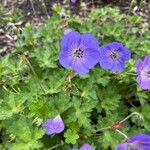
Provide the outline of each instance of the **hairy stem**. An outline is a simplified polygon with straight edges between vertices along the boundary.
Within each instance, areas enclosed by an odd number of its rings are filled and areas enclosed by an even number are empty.
[[[130,75],[137,76],[137,74],[135,73],[129,72],[125,72],[125,74]]]
[[[99,132],[105,130],[111,129],[111,126],[107,126],[109,127],[105,127],[97,130],[94,132]]]
[[[52,150],[63,145],[63,143],[59,143],[61,144],[58,144],[46,150]]]
[[[136,116],[140,117],[141,119],[141,114],[139,114],[138,112],[134,112],[132,113],[128,116],[119,122],[121,123],[125,122],[127,120],[131,117],[135,115]]]
[[[115,131],[119,133],[121,135],[127,139],[128,139],[128,136],[119,130],[117,128]]]

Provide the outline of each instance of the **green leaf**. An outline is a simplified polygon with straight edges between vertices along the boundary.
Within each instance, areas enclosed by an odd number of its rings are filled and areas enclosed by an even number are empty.
[[[14,149],[20,150],[18,149],[23,150],[28,150],[32,149],[32,150],[42,147],[42,143],[40,143],[39,139],[43,137],[44,131],[41,129],[39,129],[31,123],[31,121],[24,117],[22,117],[20,118],[12,123],[13,124],[8,124],[10,123],[8,120],[7,124],[9,125],[8,132],[12,134],[15,138],[15,143],[10,144],[9,149],[15,150]]]
[[[10,94],[6,97],[4,98],[6,99],[1,102],[0,116],[0,120],[8,119],[8,118],[12,117],[13,114],[17,114],[23,111],[24,107],[23,105],[27,99],[25,99],[27,98],[23,96],[26,96],[22,93],[23,94],[15,94],[12,93]]]
[[[76,143],[79,138],[79,136],[75,130],[67,129],[68,130],[64,133],[65,141],[65,142],[69,144],[69,143],[72,144],[76,144]]]

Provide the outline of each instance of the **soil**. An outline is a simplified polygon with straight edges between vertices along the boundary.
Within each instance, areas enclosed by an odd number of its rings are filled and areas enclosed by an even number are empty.
[[[107,6],[116,7],[120,8],[120,10],[126,13],[135,14],[133,15],[137,14],[144,17],[147,21],[148,23],[150,20],[150,0],[135,0],[137,1],[133,3],[133,0],[90,0],[76,0],[78,1],[74,4],[69,1],[66,3],[65,4],[64,0],[33,0],[35,1],[31,0],[0,0],[0,4],[1,4],[10,11],[12,11],[17,8],[20,9],[25,17],[25,21],[30,21],[35,19],[41,19],[46,18],[49,14],[49,17],[52,13],[52,11],[51,9],[53,5],[57,3],[61,4],[62,7],[70,9],[68,8],[71,8],[73,12],[73,13],[80,14],[80,13],[82,10],[82,8],[80,6],[81,3],[86,5],[90,11],[92,7],[99,8]],[[78,10],[81,9],[80,11]]]

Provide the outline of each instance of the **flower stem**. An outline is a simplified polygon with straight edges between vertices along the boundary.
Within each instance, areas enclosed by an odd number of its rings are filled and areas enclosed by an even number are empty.
[[[94,132],[99,132],[105,130],[111,129],[111,126],[107,126],[109,127],[105,127],[97,130]]]
[[[130,75],[137,76],[137,74],[132,72],[125,72],[124,74]]]
[[[52,150],[63,145],[63,143],[59,143],[61,144],[58,144],[46,150]]]
[[[134,112],[132,113],[128,116],[122,120],[118,122],[120,125],[130,118],[130,117],[134,116],[134,115],[138,117],[142,120],[143,118],[141,114],[137,112]],[[105,130],[112,129],[113,131],[113,125],[110,125],[112,126],[108,126],[97,130],[93,133],[99,132]],[[120,128],[115,128],[115,130],[114,131],[120,132],[118,131],[122,132],[119,130],[118,129]]]
[[[119,122],[122,123],[124,122],[134,115],[139,117],[140,119],[142,117],[141,114],[138,113],[138,112],[134,112],[132,113],[128,116]]]
[[[115,131],[119,133],[121,135],[127,139],[128,139],[128,136],[119,130],[117,128]]]
[[[70,83],[72,81],[70,80],[76,76],[76,74],[72,69],[67,77],[67,79]]]
[[[9,93],[11,93],[11,91],[9,91],[7,87],[3,86],[2,86],[4,90],[8,92]]]

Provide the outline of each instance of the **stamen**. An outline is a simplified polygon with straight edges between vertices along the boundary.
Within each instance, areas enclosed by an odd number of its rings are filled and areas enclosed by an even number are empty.
[[[83,49],[82,51],[79,47],[79,49],[76,49],[73,53],[73,57],[80,58],[84,57],[83,56]]]
[[[111,59],[115,61],[119,59],[120,57],[119,51],[118,53],[116,50],[112,50],[114,51],[111,51],[110,55]]]
[[[141,73],[143,75],[150,78],[150,70],[147,70],[143,69]]]
[[[147,74],[148,77],[150,77],[150,70],[148,70],[146,74]]]

